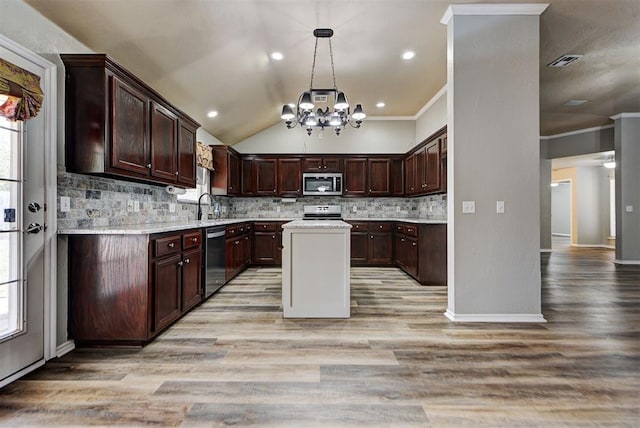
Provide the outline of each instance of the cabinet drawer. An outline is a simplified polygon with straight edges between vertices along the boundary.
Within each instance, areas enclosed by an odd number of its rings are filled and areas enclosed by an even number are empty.
[[[402,224],[396,224],[395,226],[395,230],[397,234],[405,234],[405,226]]]
[[[352,226],[352,231],[368,231],[369,229],[369,224],[366,222],[359,222],[355,221],[350,223]]]
[[[239,225],[236,225],[232,226],[228,226],[225,230],[225,235],[227,238],[232,237],[233,237],[240,234],[240,229]]]
[[[392,230],[391,226],[393,226],[389,223],[385,223],[371,222],[369,225],[369,231],[374,232],[376,231],[381,232],[381,231],[388,232]]]
[[[256,222],[255,225],[255,230],[256,232],[269,231],[276,231],[277,229],[277,224],[274,222]]]
[[[418,237],[418,229],[417,225],[406,225],[405,223],[404,228],[404,233],[407,235],[415,237]]]
[[[174,235],[165,237],[154,239],[152,245],[153,249],[154,257],[159,257],[164,256],[170,254],[178,253],[181,249],[181,235]]]
[[[197,248],[201,246],[202,240],[202,236],[201,232],[190,232],[192,233],[187,233],[183,235],[182,241],[183,249],[188,249]]]

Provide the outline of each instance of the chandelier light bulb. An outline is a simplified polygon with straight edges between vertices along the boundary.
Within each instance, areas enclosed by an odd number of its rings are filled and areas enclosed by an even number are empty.
[[[348,108],[349,106],[348,102],[346,100],[345,94],[342,92],[338,92],[337,98],[334,107],[337,110],[344,110]]]
[[[361,104],[357,104],[352,115],[353,120],[361,121],[366,118],[366,114],[364,112]]]
[[[281,118],[284,120],[288,121],[294,118],[295,116],[292,109],[289,105],[283,105],[282,110]]]
[[[300,108],[304,110],[311,110],[315,107],[311,99],[311,93],[309,92],[304,92],[304,93],[301,100],[299,104]]]
[[[340,126],[342,123],[342,121],[338,113],[336,112],[334,112],[331,116],[330,118],[329,125],[334,126]]]

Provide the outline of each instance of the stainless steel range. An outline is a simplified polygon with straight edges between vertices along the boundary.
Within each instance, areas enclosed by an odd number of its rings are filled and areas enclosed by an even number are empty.
[[[316,220],[320,219],[329,220],[342,220],[342,213],[340,205],[305,205],[303,208],[303,219],[310,220]]]

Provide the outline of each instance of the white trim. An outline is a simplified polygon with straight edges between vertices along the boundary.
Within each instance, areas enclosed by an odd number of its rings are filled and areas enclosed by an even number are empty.
[[[607,129],[614,128],[613,124],[606,125],[595,127],[587,128],[579,130],[573,131],[547,136],[540,136],[540,140],[547,140],[559,138],[568,136],[577,135],[590,132]]]
[[[51,62],[27,49],[10,39],[0,34],[0,46],[10,51],[44,70],[41,81],[42,89],[45,95],[41,114],[44,114],[44,142],[45,146],[44,155],[45,173],[44,171],[45,202],[47,209],[45,216],[45,223],[48,229],[44,232],[44,339],[43,348],[45,360],[55,357],[57,328],[57,205],[57,185],[56,181],[57,169],[57,67]]]
[[[617,120],[623,118],[640,118],[640,113],[621,113],[614,116],[611,116],[610,119]]]
[[[540,249],[540,253],[551,253],[552,251],[552,249]]]
[[[447,25],[454,15],[541,15],[548,7],[549,3],[525,3],[521,4],[453,4],[448,7],[440,21],[441,24]]]
[[[75,344],[73,340],[69,340],[65,342],[56,347],[56,357],[60,357],[75,349]]]
[[[587,248],[598,248],[615,249],[615,246],[613,246],[605,244],[571,244],[572,247]]]
[[[542,314],[455,314],[448,308],[444,314],[448,319],[454,322],[481,322],[504,323],[547,323]]]
[[[415,116],[367,116],[365,120],[366,121],[391,121],[395,120],[398,121],[402,121],[415,120]]]
[[[418,111],[414,117],[414,120],[416,120],[421,116],[434,104],[444,95],[446,95],[448,85],[446,84]]]
[[[627,265],[640,265],[640,260],[623,260],[615,259],[614,262],[614,264]]]
[[[44,365],[46,360],[41,359],[37,361],[17,372],[1,380],[0,381],[0,388],[1,388],[9,384],[27,374],[31,372]]]

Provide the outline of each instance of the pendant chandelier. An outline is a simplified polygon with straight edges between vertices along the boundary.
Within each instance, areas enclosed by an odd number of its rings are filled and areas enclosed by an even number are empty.
[[[308,135],[311,135],[314,127],[327,128],[333,128],[337,136],[348,125],[354,128],[360,128],[362,121],[366,117],[361,104],[357,104],[352,113],[346,94],[338,90],[336,83],[331,38],[333,34],[333,29],[315,29],[312,35],[316,38],[310,84],[309,90],[302,93],[298,100],[297,105],[293,106],[287,104],[283,105],[281,117],[289,130],[299,124],[306,129]],[[328,39],[333,83],[333,89],[318,89],[313,87],[313,83],[317,53],[318,41],[321,37]],[[327,106],[324,108],[317,108],[315,103]],[[333,103],[333,108],[329,107]]]

